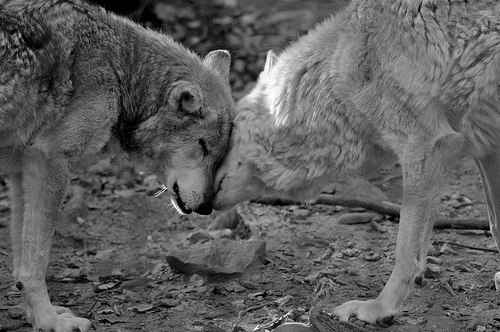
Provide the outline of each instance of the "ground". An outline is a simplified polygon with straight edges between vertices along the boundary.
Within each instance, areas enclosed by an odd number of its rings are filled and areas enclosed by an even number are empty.
[[[315,305],[324,306],[326,311],[346,300],[372,298],[379,293],[392,270],[398,218],[384,215],[369,223],[349,225],[339,223],[340,216],[364,209],[334,205],[271,205],[253,202],[238,207],[238,216],[248,227],[230,232],[209,232],[217,217],[181,216],[170,207],[167,195],[153,196],[161,187],[154,177],[139,175],[137,171],[104,158],[78,171],[72,180],[64,215],[55,239],[47,279],[52,303],[70,308],[79,315],[90,318],[98,331],[172,331],[243,332],[273,330],[280,331],[314,331],[298,325],[278,328],[285,320],[309,324],[309,310]],[[233,55],[232,81],[236,99],[249,88],[262,66],[267,48],[279,49],[345,3],[341,1],[240,1],[236,8],[199,5],[192,1],[155,2],[135,17],[154,28],[162,28],[201,54],[213,48],[228,47]],[[431,238],[434,249],[430,254],[426,277],[406,303],[403,311],[385,331],[500,331],[500,299],[492,278],[500,268],[500,258],[488,230],[439,229]],[[248,237],[266,241],[267,256],[244,274],[227,276],[186,275],[172,270],[165,259],[173,250],[196,246],[206,239],[192,234],[208,234],[216,238],[226,233],[231,238],[246,242]],[[481,183],[473,162],[465,159],[450,175],[437,212],[438,219],[448,220],[477,220],[484,223],[486,216]],[[9,202],[6,182],[0,181],[0,331],[31,331],[17,305],[21,303],[20,293],[14,287],[11,275],[10,241],[8,232]],[[401,175],[398,166],[371,176],[369,182],[351,178],[332,183],[331,190],[344,197],[358,197],[399,203],[401,199]],[[336,331],[353,331],[354,327],[339,327]],[[377,329],[366,325],[365,330]]]

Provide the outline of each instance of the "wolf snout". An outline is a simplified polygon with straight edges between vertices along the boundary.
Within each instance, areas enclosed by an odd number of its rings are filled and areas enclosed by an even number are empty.
[[[199,193],[195,191],[191,191],[181,192],[177,183],[174,183],[173,188],[174,195],[171,196],[172,203],[178,212],[182,214],[189,214],[193,212],[202,215],[207,215],[211,214],[213,210],[212,201],[212,194],[208,195],[205,193]]]

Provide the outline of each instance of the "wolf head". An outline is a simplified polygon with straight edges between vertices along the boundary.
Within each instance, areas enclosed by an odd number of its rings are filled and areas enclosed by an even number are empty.
[[[128,133],[122,132],[120,141],[133,161],[146,171],[154,172],[165,185],[178,212],[185,214],[193,212],[206,215],[212,213],[213,184],[215,173],[225,154],[228,146],[234,113],[234,104],[229,85],[230,56],[228,51],[211,51],[201,62],[197,56],[191,55],[190,62],[185,62],[180,66],[163,70],[157,68],[143,77],[137,86],[145,91],[139,92],[142,99],[133,102],[143,104],[135,107],[144,109],[141,119],[135,121],[135,125],[124,125],[129,127]],[[163,74],[164,77],[150,77]]]
[[[268,73],[278,57],[270,50],[267,55],[265,67],[252,91],[240,99],[236,107],[237,111],[232,132],[229,150],[217,172],[215,183],[217,192],[214,201],[214,209],[221,210],[228,208],[242,201],[256,197],[262,193],[270,191],[260,177],[262,172],[257,168],[256,159],[266,153],[257,141],[261,130],[264,135],[268,135],[266,128],[269,124],[269,113],[265,98],[265,91]]]

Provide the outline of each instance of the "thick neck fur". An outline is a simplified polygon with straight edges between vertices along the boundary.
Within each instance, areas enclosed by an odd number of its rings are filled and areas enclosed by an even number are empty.
[[[239,116],[242,122],[248,121],[248,125],[242,124],[242,140],[253,141],[257,145],[246,154],[256,168],[257,176],[268,189],[285,192],[296,198],[306,199],[312,196],[337,173],[357,171],[367,164],[366,149],[371,147],[363,139],[373,130],[363,114],[356,111],[351,102],[352,96],[359,88],[357,78],[352,76],[352,71],[357,72],[361,59],[347,58],[356,52],[346,52],[345,47],[362,48],[362,41],[352,40],[348,42],[340,38],[349,34],[341,34],[343,27],[330,19],[293,44],[280,55],[276,63],[267,74],[263,73],[255,90],[240,103],[242,111]],[[245,102],[256,104],[246,109]]]
[[[136,140],[134,133],[140,124],[153,115],[165,108],[174,82],[184,80],[201,81],[193,76],[204,71],[201,61],[198,57],[173,40],[168,36],[144,29],[137,29],[134,23],[123,20],[124,38],[122,47],[123,65],[119,70],[118,74],[120,86],[120,103],[118,120],[113,130],[115,135],[119,140],[125,152],[134,152],[141,148]]]

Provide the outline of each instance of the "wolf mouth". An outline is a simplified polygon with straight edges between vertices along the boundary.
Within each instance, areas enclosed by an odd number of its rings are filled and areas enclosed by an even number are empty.
[[[175,199],[174,196],[171,196],[171,201],[173,205],[179,213],[184,214],[188,214],[192,213],[192,209],[186,207],[186,204],[182,199],[180,195],[179,188],[179,187],[176,181],[173,186],[173,190],[175,194]]]

